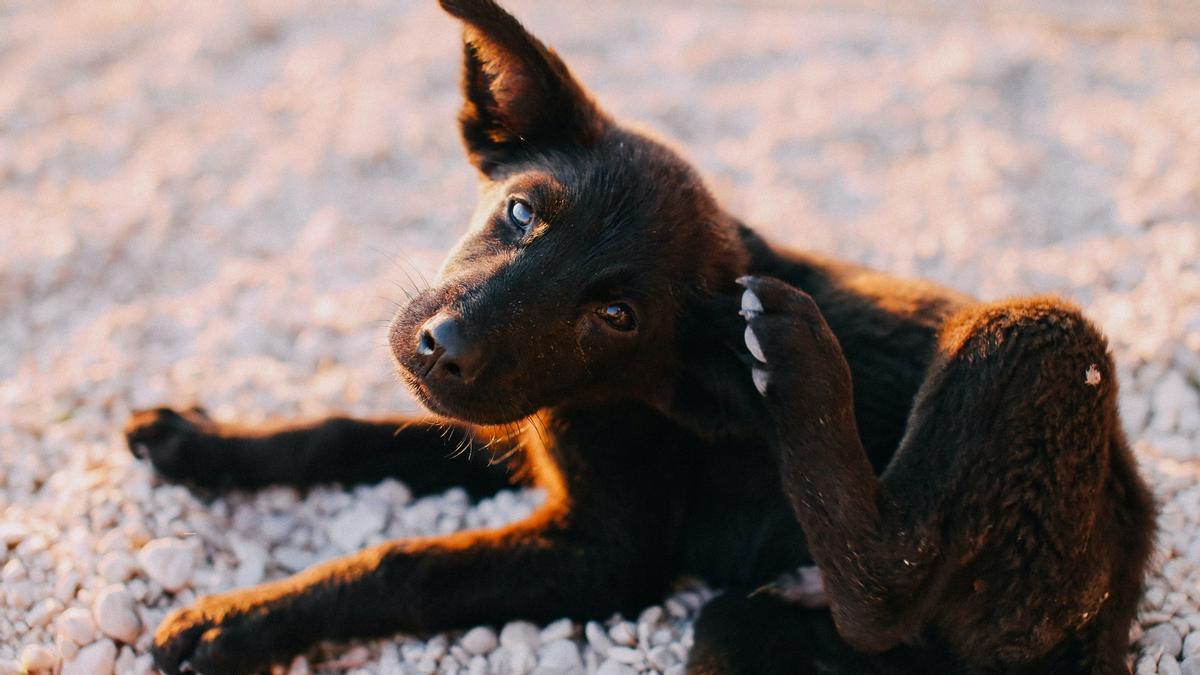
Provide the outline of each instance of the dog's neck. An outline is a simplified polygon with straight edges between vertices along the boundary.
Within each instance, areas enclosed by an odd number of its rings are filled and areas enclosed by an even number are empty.
[[[730,238],[732,246],[725,264],[720,266],[721,278],[710,281],[708,291],[693,293],[676,333],[676,361],[656,407],[678,424],[703,438],[739,437],[759,435],[765,411],[751,380],[749,357],[743,345],[744,320],[739,314],[742,289],[736,282],[737,277],[750,272],[773,272],[777,258],[768,245],[754,232],[739,222],[732,221],[736,235]]]

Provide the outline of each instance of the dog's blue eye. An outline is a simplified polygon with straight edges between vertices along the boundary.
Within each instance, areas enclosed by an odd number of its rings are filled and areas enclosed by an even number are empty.
[[[518,199],[514,199],[509,203],[508,213],[509,219],[515,226],[526,232],[531,226],[534,220],[534,213],[532,207],[526,202]]]
[[[632,330],[636,325],[636,320],[632,308],[628,305],[624,303],[611,303],[611,304],[598,308],[597,313],[610,325],[614,328],[620,331],[625,332]]]

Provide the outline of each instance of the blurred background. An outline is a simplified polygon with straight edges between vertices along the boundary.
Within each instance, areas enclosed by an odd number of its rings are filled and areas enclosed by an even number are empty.
[[[475,175],[461,153],[457,130],[459,29],[431,0],[206,2],[0,0],[0,535],[0,561],[21,560],[30,598],[9,598],[0,620],[0,659],[16,659],[23,644],[55,644],[52,620],[63,607],[88,601],[96,564],[54,544],[71,535],[95,552],[105,531],[141,517],[152,536],[187,533],[200,570],[215,569],[213,580],[193,582],[195,592],[230,586],[219,561],[240,564],[219,529],[257,537],[257,524],[218,513],[210,535],[180,515],[210,509],[130,463],[117,433],[132,406],[203,403],[219,418],[246,422],[345,411],[364,415],[416,409],[392,375],[383,327],[405,290],[429,275],[462,231],[475,200]],[[673,2],[512,0],[505,5],[559,52],[611,113],[658,130],[695,160],[724,204],[779,243],[811,248],[905,275],[922,275],[986,298],[1056,291],[1079,301],[1110,335],[1120,369],[1124,418],[1164,505],[1161,564],[1147,598],[1138,672],[1200,672],[1200,393],[1200,4],[1189,0],[1140,1],[762,0]],[[189,596],[138,599],[145,625]],[[49,605],[51,584],[74,569],[81,591]],[[121,657],[144,668],[145,633]],[[26,622],[27,608],[45,606],[46,626]],[[287,572],[270,548],[267,576]],[[326,554],[319,531],[310,543],[316,557]]]

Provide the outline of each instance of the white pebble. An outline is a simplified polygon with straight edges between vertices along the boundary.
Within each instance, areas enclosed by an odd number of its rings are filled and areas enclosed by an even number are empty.
[[[608,651],[608,659],[638,667],[645,665],[645,659],[643,654],[639,650],[629,647],[615,646]]]
[[[252,541],[234,538],[230,542],[231,547],[238,560],[238,564],[234,578],[235,585],[239,587],[255,586],[263,581],[269,557],[267,549],[262,545]]]
[[[526,647],[531,651],[537,650],[541,643],[540,632],[534,624],[524,621],[513,621],[505,625],[501,631],[499,639],[500,644],[512,650],[519,645]]]
[[[545,645],[539,652],[539,665],[562,672],[570,672],[582,670],[583,664],[578,648],[574,642],[566,639],[559,639]]]
[[[358,550],[366,543],[369,536],[381,532],[386,524],[386,512],[380,507],[361,501],[332,520],[328,527],[329,539],[344,553],[350,553]]]
[[[608,651],[612,646],[612,642],[607,633],[599,623],[592,621],[585,624],[585,635],[590,646],[602,657],[606,657]]]
[[[53,598],[46,598],[37,604],[30,612],[26,619],[29,626],[44,627],[62,610],[62,603]]]
[[[561,619],[546,626],[541,630],[540,639],[543,644],[569,638],[573,635],[575,630],[574,623],[569,619]]]
[[[133,600],[122,586],[113,584],[103,588],[97,596],[93,608],[93,615],[96,624],[104,634],[122,642],[134,644],[141,632],[141,622],[135,611]]]
[[[1183,642],[1182,653],[1185,658],[1200,657],[1200,627],[1192,623],[1192,631],[1186,637]],[[1198,618],[1200,618],[1200,615],[1192,615]]]
[[[94,624],[91,613],[81,608],[69,608],[59,616],[56,625],[58,635],[70,640],[74,643],[81,646],[91,643],[96,637]]]
[[[465,650],[474,655],[484,655],[494,650],[498,644],[497,636],[491,628],[481,626],[472,629],[466,632],[460,639],[460,643]]]
[[[612,641],[617,645],[632,646],[636,644],[637,640],[636,627],[632,623],[625,621],[621,621],[612,626],[609,630],[608,634]]]
[[[27,526],[21,523],[15,522],[2,522],[0,525],[0,544],[9,547],[16,546],[29,534],[29,530]]]
[[[29,644],[21,651],[20,660],[22,668],[29,673],[49,673],[58,665],[58,656],[49,648],[39,644]]]
[[[196,561],[192,550],[186,543],[174,538],[163,538],[150,541],[138,552],[138,561],[148,577],[159,584],[165,591],[174,593],[185,587],[191,579]]]
[[[1179,656],[1182,646],[1182,640],[1176,629],[1170,623],[1163,623],[1148,629],[1141,640],[1144,645],[1160,647],[1163,654],[1173,659]]]
[[[672,666],[677,664],[678,660],[673,652],[667,646],[659,646],[651,649],[647,652],[647,659],[650,666],[660,671],[662,671]]]
[[[1194,657],[1186,659],[1180,663],[1180,671],[1182,675],[1200,675],[1200,657]]]
[[[97,565],[97,572],[108,581],[118,583],[126,581],[133,575],[137,568],[137,563],[128,554],[118,551],[112,551],[104,555]]]
[[[112,675],[117,652],[117,648],[113,642],[108,640],[102,640],[79,650],[73,659],[64,662],[60,675]]]

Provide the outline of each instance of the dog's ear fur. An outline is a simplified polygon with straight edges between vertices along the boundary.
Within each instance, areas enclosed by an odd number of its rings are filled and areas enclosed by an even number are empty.
[[[524,154],[564,146],[589,146],[599,138],[608,122],[556,53],[534,37],[511,15],[491,0],[439,0],[447,12],[463,21],[464,58],[462,86],[465,101],[459,116],[463,140],[472,163],[485,175],[492,175],[505,164],[520,158]]]

